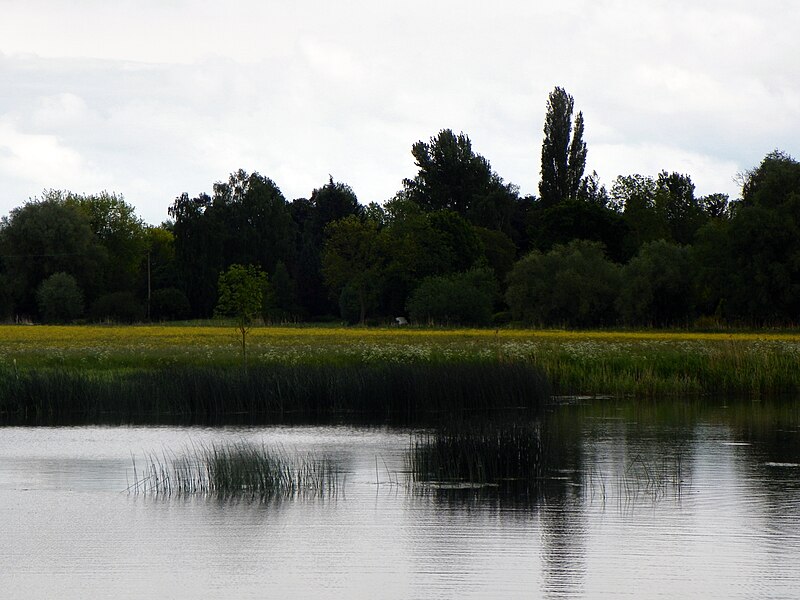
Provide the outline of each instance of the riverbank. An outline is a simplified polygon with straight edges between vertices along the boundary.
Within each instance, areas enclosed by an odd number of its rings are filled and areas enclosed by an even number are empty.
[[[800,394],[800,333],[705,333],[649,331],[574,331],[311,327],[255,327],[248,337],[248,369],[244,369],[236,331],[228,326],[156,326],[0,326],[0,410],[5,414],[54,414],[71,402],[82,415],[109,412],[181,415],[227,414],[371,412],[385,414],[399,410],[413,415],[419,410],[476,409],[482,407],[542,405],[544,395],[630,396],[639,398],[723,396],[754,397]],[[106,401],[126,406],[122,411],[103,406]]]

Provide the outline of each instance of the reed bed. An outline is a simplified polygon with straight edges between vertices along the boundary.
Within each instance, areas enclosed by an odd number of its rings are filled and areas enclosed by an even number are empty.
[[[490,409],[541,407],[550,398],[550,389],[541,371],[531,364],[480,364],[417,365],[401,363],[339,366],[322,365],[312,366],[284,365],[252,367],[248,369],[211,367],[175,367],[166,369],[107,372],[72,370],[0,370],[0,412],[6,419],[29,423],[90,422],[159,422],[216,423],[250,421],[271,421],[294,417],[316,419],[347,415],[378,421],[390,420],[408,422],[439,414],[451,415]]]
[[[140,495],[173,496],[201,495],[225,499],[240,498],[264,501],[278,498],[303,497],[335,497],[345,483],[342,475],[330,460],[310,455],[293,457],[281,450],[272,450],[263,445],[242,443],[230,445],[213,445],[194,448],[180,456],[164,454],[149,454],[142,469],[133,462],[133,482],[128,489],[129,493]]]
[[[537,426],[524,424],[496,425],[488,423],[482,424],[450,425],[429,433],[419,434],[412,440],[407,459],[407,471],[413,484],[431,485],[441,489],[477,489],[489,486],[501,488],[505,491],[532,493],[539,489],[543,472],[543,457],[541,440]]]

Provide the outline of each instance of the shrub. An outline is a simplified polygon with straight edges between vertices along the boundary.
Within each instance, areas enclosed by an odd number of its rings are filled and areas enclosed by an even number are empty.
[[[619,267],[606,258],[601,244],[582,240],[576,240],[566,245],[558,245],[546,254],[535,251],[518,261],[509,275],[506,299],[514,319],[528,324],[545,325],[593,326],[609,324],[615,321],[614,303],[620,279]]]
[[[622,279],[620,293],[616,303],[619,312],[627,324],[638,325],[665,326],[690,323],[694,310],[693,265],[687,248],[661,240],[645,244],[638,253],[622,270]]]
[[[131,292],[127,292],[121,291],[108,294],[101,296],[93,303],[90,311],[93,319],[100,321],[107,320],[130,323],[137,321],[141,321],[145,315],[144,307],[134,296]]]
[[[466,272],[444,276],[435,276],[424,279],[408,300],[406,307],[412,320],[419,322],[434,322],[451,324],[485,324],[490,323],[497,287],[492,271],[486,268],[478,268]]]
[[[191,309],[189,301],[186,295],[181,291],[176,288],[165,288],[154,291],[151,296],[150,307],[150,315],[153,320],[184,320],[190,317]]]
[[[43,281],[38,288],[36,295],[39,309],[41,316],[45,322],[64,322],[76,319],[83,313],[84,304],[83,294],[75,278],[67,273],[60,272],[52,275]]]

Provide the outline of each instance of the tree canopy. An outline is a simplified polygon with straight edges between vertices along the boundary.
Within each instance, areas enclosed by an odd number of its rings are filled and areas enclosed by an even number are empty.
[[[539,187],[541,201],[544,207],[550,207],[563,201],[576,198],[582,182],[587,158],[587,147],[583,140],[584,124],[582,112],[578,113],[573,124],[572,118],[574,107],[573,97],[560,87],[556,87],[548,98],[544,129],[544,138],[541,154],[541,177]]]
[[[607,191],[596,171],[588,175],[583,115],[570,94],[558,86],[547,98],[539,196],[520,196],[517,186],[503,181],[466,135],[447,128],[411,147],[415,170],[392,199],[361,204],[350,186],[329,176],[306,197],[288,201],[272,178],[240,169],[213,184],[209,193],[179,194],[168,209],[170,221],[146,226],[123,195],[111,192],[84,194],[52,189],[12,210],[0,223],[0,318],[8,320],[112,320],[125,321],[208,318],[226,306],[231,287],[219,275],[246,264],[266,277],[255,314],[267,322],[309,320],[386,321],[408,312],[419,320],[485,323],[489,312],[524,323],[588,327],[623,324],[667,326],[690,325],[696,318],[711,317],[709,322],[754,325],[796,323],[800,312],[800,163],[777,149],[741,176],[741,197],[712,192],[699,197],[691,175],[665,168],[654,174],[619,174]]]

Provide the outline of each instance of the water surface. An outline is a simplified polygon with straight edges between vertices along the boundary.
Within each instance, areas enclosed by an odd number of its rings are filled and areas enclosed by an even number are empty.
[[[709,598],[796,597],[800,586],[800,436],[796,407],[749,405],[709,409],[687,404],[639,406],[597,402],[554,410],[542,424],[547,479],[537,497],[506,498],[491,491],[455,492],[410,485],[404,473],[411,432],[399,429],[338,426],[192,428],[170,427],[102,427],[0,428],[0,587],[7,598],[137,598],[152,594],[167,598],[272,597],[333,598],[443,598],[702,597]],[[332,457],[347,478],[337,497],[284,499],[267,502],[148,496],[126,493],[133,477],[132,456],[142,461],[147,453],[178,454],[195,444],[244,440]]]

